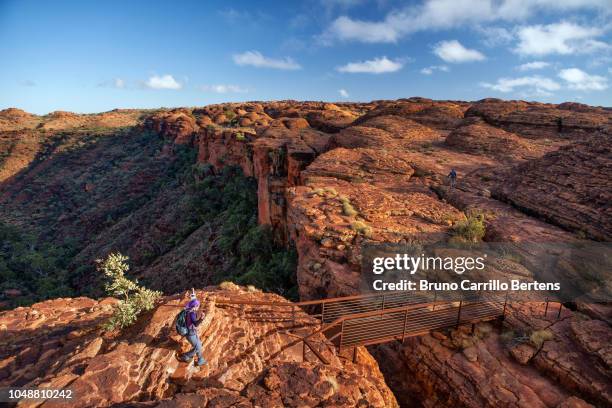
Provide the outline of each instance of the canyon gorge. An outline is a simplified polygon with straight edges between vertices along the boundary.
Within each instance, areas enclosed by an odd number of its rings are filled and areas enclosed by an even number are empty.
[[[291,328],[267,309],[223,304],[225,298],[283,302],[353,295],[361,292],[361,250],[366,243],[436,242],[452,235],[454,227],[475,212],[483,216],[485,242],[528,243],[609,242],[612,237],[612,154],[612,109],[572,103],[556,104],[488,99],[472,102],[413,98],[362,103],[337,103],[289,101],[230,103],[191,108],[148,110],[121,110],[85,115],[57,111],[41,117],[16,109],[0,110],[0,210],[2,239],[0,317],[0,387],[71,387],[77,395],[71,406],[186,406],[236,406],[571,407],[612,406],[612,310],[609,303],[576,302],[550,314],[543,302],[511,303],[507,320],[442,330],[396,342],[358,348],[356,360],[331,347],[322,334],[314,340],[330,364],[304,353],[295,339],[316,325],[311,316],[299,312],[297,328]],[[130,257],[131,277],[165,294],[155,307],[128,329],[106,332],[99,325],[109,317],[116,300],[104,296],[94,261],[116,250]],[[184,346],[172,332],[172,321],[192,286],[204,302],[207,319],[200,330],[209,367],[197,372],[178,363],[174,354]],[[446,176],[454,168],[458,174],[457,185],[451,189]],[[58,402],[35,401],[18,406],[56,406]],[[542,331],[548,334],[542,341],[525,340]]]

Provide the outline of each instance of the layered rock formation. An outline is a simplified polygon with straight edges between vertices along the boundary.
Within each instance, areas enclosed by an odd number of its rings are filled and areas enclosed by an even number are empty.
[[[601,133],[561,148],[542,157],[517,166],[508,171],[505,182],[494,190],[496,196],[508,201],[527,212],[531,212],[555,224],[586,235],[597,240],[608,241],[612,240],[612,193],[609,175],[612,170],[612,154],[610,148],[612,144],[612,135],[608,133]]]
[[[481,155],[481,154],[494,156],[502,160],[508,160],[517,157],[519,158],[537,155],[534,151],[535,147],[528,141],[516,135],[495,127],[488,125],[482,121],[477,119],[469,118],[447,135],[444,143],[454,149],[469,153]]]
[[[452,227],[472,210],[486,214],[486,240],[512,242],[565,242],[586,237],[604,241],[610,238],[609,184],[605,176],[611,162],[607,130],[612,117],[609,109],[572,104],[553,105],[515,101],[485,100],[472,103],[413,98],[399,101],[377,101],[365,104],[331,104],[293,101],[213,105],[205,108],[162,111],[147,116],[140,129],[158,134],[165,141],[159,159],[172,158],[183,146],[197,149],[197,160],[216,171],[233,164],[258,181],[258,222],[272,226],[279,242],[296,245],[298,256],[297,279],[302,300],[359,293],[361,276],[360,253],[362,244],[376,242],[402,243],[425,239],[436,241],[452,235]],[[610,404],[609,313],[605,307],[578,304],[575,312],[564,309],[562,320],[539,318],[543,304],[518,306],[503,328],[477,325],[475,336],[464,328],[407,340],[405,345],[391,344],[371,348],[401,404],[432,406],[527,406],[572,407]],[[145,405],[235,403],[296,405],[295,393],[303,382],[316,394],[307,404],[358,404],[361,398],[385,404],[391,401],[375,380],[358,371],[343,384],[338,370],[353,370],[336,365],[318,368],[317,362],[271,361],[257,357],[271,368],[238,365],[221,387],[211,387],[206,381],[195,384],[178,370],[177,389],[148,389],[146,396],[135,389],[122,389],[126,399],[149,399],[150,394],[166,402],[141,402]],[[330,376],[354,398],[340,401],[334,398],[322,378]],[[535,347],[525,337],[533,330],[550,330],[554,336]],[[459,175],[456,189],[447,188],[446,175],[454,167]],[[367,390],[356,393],[348,383],[363,380]],[[188,248],[197,248],[197,240],[208,236],[194,234]],[[161,266],[142,270],[159,275],[165,272]],[[117,230],[138,230],[125,220]],[[251,374],[239,380],[238,367]],[[237,336],[254,329],[240,326]],[[515,332],[508,343],[504,331]],[[158,228],[171,228],[169,219]],[[217,327],[222,334],[232,327]],[[161,209],[161,216],[175,213]],[[283,345],[288,339],[274,338]],[[133,377],[142,386],[142,377]]]
[[[486,99],[473,104],[466,112],[466,117],[473,116],[481,117],[488,123],[510,132],[519,134],[525,137],[536,139],[543,138],[567,138],[577,140],[594,132],[601,130],[610,126],[610,108],[598,108],[576,103],[566,103],[557,105],[520,101],[504,101],[497,99]]]
[[[130,406],[180,406],[191,407],[214,406],[362,406],[387,407],[396,405],[395,399],[385,384],[376,363],[365,351],[361,351],[357,363],[339,358],[324,337],[312,337],[311,342],[330,362],[324,365],[308,348],[304,359],[301,339],[317,322],[299,312],[294,323],[288,308],[284,317],[276,312],[259,308],[216,305],[214,301],[228,298],[245,300],[287,303],[282,297],[230,286],[225,290],[210,288],[197,293],[204,305],[205,321],[198,327],[208,365],[201,369],[177,360],[178,353],[188,349],[188,344],[174,333],[173,322],[176,315],[188,298],[181,296],[166,297],[134,326],[121,332],[102,332],[100,326],[111,313],[114,298],[95,301],[87,298],[59,299],[0,313],[0,386],[70,388],[74,394],[70,407],[101,407],[130,402]],[[53,401],[38,401],[21,402],[22,407],[54,406]]]
[[[449,406],[481,407],[488,406],[549,407],[580,407],[609,406],[612,402],[612,388],[609,383],[610,375],[610,348],[601,343],[602,339],[609,339],[612,334],[608,321],[592,320],[583,314],[562,310],[561,319],[557,319],[557,305],[544,316],[545,307],[543,303],[524,304],[512,303],[509,307],[509,320],[500,328],[487,323],[479,323],[472,329],[468,326],[407,339],[404,345],[393,343],[370,348],[374,356],[381,362],[386,377],[398,400],[403,402],[418,399],[424,407]],[[532,341],[545,332],[547,338],[539,344]]]

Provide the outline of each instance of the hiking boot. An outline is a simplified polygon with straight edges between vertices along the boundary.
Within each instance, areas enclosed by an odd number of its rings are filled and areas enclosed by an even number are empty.
[[[184,362],[186,363],[191,361],[192,359],[182,354],[178,356],[177,355],[177,359],[182,362]]]
[[[202,358],[197,361],[196,366],[200,366],[207,365],[208,362],[207,361],[205,358]]]

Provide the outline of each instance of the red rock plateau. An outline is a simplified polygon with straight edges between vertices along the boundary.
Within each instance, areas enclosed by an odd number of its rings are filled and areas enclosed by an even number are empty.
[[[298,335],[316,324],[309,316],[298,314],[295,323],[302,328],[288,330],[293,326],[290,318],[279,320],[273,312],[247,307],[216,307],[214,300],[227,297],[287,302],[277,295],[248,292],[236,286],[225,291],[210,287],[197,294],[205,303],[205,319],[198,329],[209,365],[201,369],[178,362],[176,352],[189,347],[173,330],[173,322],[177,313],[188,298],[179,295],[165,298],[134,327],[119,333],[103,333],[98,324],[108,317],[116,300],[109,298],[97,301],[87,298],[59,299],[44,302],[0,314],[0,341],[2,345],[0,373],[0,384],[27,387],[71,388],[75,395],[69,406],[89,407],[110,406],[129,401],[131,406],[180,406],[184,407],[221,406],[259,407],[302,406],[384,407],[397,405],[394,397],[386,385],[376,363],[365,349],[359,351],[357,363],[339,359],[334,349],[322,335],[311,340],[329,360],[329,364],[323,364],[308,350],[303,360],[302,342],[296,341]],[[33,401],[19,406],[58,406],[54,402]]]
[[[232,164],[257,181],[258,223],[271,226],[277,241],[297,249],[297,285],[302,301],[359,293],[361,244],[369,242],[407,243],[425,235],[433,242],[448,236],[454,225],[472,211],[485,214],[486,242],[571,242],[581,239],[608,242],[612,239],[612,154],[612,109],[569,103],[559,105],[488,99],[476,102],[442,101],[414,98],[366,103],[279,102],[226,104],[150,112],[120,111],[86,117],[61,113],[38,117],[14,110],[0,112],[3,156],[0,194],[4,219],[23,228],[40,225],[46,207],[24,188],[45,173],[44,138],[57,134],[58,125],[86,134],[90,121],[117,133],[117,127],[133,126],[131,134],[151,132],[163,141],[163,148],[148,152],[149,139],[128,145],[134,158],[116,164],[127,171],[138,168],[138,177],[114,190],[140,188],[156,179],[154,164],[139,168],[153,154],[156,167],[172,159],[183,146],[197,150],[197,163],[210,165],[215,173]],[[67,384],[82,392],[81,406],[106,406],[127,401],[132,406],[302,406],[391,406],[396,403],[387,385],[401,406],[530,407],[569,407],[612,406],[612,308],[585,304],[545,315],[543,303],[513,304],[502,328],[486,323],[414,337],[402,344],[390,343],[359,350],[358,364],[349,363],[329,350],[331,365],[297,359],[291,351],[291,336],[280,333],[282,324],[258,323],[243,318],[249,311],[220,306],[211,310],[212,321],[204,329],[207,353],[211,356],[210,373],[184,373],[174,359],[175,342],[168,339],[169,321],[181,295],[169,296],[148,316],[127,332],[103,335],[95,328],[113,300],[65,299],[45,302],[0,314],[0,338],[11,347],[2,347],[0,385]],[[136,268],[139,277],[153,281],[163,275],[179,257],[167,247],[152,248],[148,236],[164,237],[182,215],[179,195],[168,195],[132,214],[130,220],[103,227],[100,207],[110,199],[100,196],[98,206],[86,212],[74,210],[53,226],[52,239],[67,232],[89,243],[76,259],[87,263],[111,250],[110,237],[120,237],[119,246],[138,262],[145,250],[155,252],[157,260]],[[197,229],[180,247],[180,258],[190,258],[182,273],[194,273],[203,261],[200,242],[211,237]],[[71,160],[96,161],[118,142],[110,138]],[[48,194],[66,194],[59,179],[44,179]],[[542,342],[512,341],[538,331],[550,333]],[[453,167],[458,173],[457,188],[449,189],[446,176]],[[210,287],[200,293],[209,300],[228,295]],[[241,291],[240,295],[255,299],[271,299],[274,295]],[[96,178],[81,184],[97,195]],[[154,214],[152,221],[142,222],[141,212]],[[36,348],[25,338],[39,335]],[[109,186],[107,196],[119,203]]]

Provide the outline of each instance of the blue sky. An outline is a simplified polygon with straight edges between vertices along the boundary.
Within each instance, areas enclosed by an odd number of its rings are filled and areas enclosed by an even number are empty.
[[[0,0],[0,108],[15,107],[40,114],[56,110],[99,112],[115,108],[197,106],[228,101],[289,99],[330,101],[388,99],[416,96],[444,99],[476,100],[486,97],[537,100],[547,102],[575,101],[596,105],[612,106],[612,0],[422,0],[410,2],[383,0],[235,1],[56,1]]]

